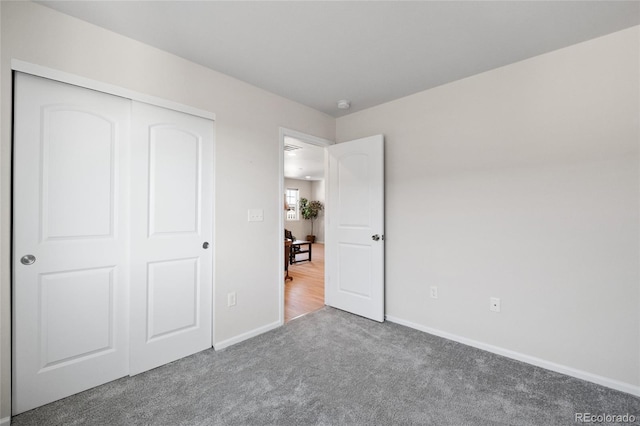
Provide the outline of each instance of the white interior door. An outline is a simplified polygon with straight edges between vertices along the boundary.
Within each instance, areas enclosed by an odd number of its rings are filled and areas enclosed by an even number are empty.
[[[326,304],[377,321],[384,322],[384,156],[383,135],[377,135],[327,147],[327,160],[328,190],[326,208],[328,222],[326,240]]]
[[[213,122],[206,119],[133,101],[132,112],[132,134],[131,295],[131,349],[130,374],[136,374],[208,348],[212,346],[212,280],[213,258],[211,249],[213,214]]]
[[[126,99],[18,73],[15,82],[14,128],[13,235],[14,330],[13,351],[13,415],[126,375],[128,371],[127,301],[128,297],[127,243],[128,238],[127,207],[127,149],[130,103]]]

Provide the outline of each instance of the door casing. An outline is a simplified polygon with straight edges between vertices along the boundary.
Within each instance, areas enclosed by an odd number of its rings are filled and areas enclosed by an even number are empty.
[[[291,137],[307,143],[321,147],[327,147],[336,143],[330,140],[310,135],[291,129],[280,127],[279,132],[279,194],[285,194],[284,181],[284,141],[285,137]],[[279,255],[279,265],[284,265],[283,234],[284,236],[284,215],[282,212],[282,200],[278,198],[277,207],[277,217],[279,217],[279,230],[277,242],[276,251]],[[284,324],[284,302],[285,300],[284,285],[278,285],[279,293],[278,297],[279,303],[279,321],[280,325]],[[283,267],[279,267],[278,283],[284,283],[284,272]],[[324,179],[326,183],[327,177],[325,165]],[[327,187],[325,183],[325,200]],[[325,290],[326,288],[326,279],[325,281]]]

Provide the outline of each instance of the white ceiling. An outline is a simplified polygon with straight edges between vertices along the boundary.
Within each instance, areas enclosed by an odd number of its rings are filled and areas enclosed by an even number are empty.
[[[159,48],[337,117],[527,58],[632,26],[640,23],[640,2],[636,1],[448,1],[156,1],[44,1],[39,3]],[[338,110],[335,103],[340,99],[351,99],[352,107],[349,111]]]
[[[284,141],[285,146],[284,165],[284,176],[288,178],[308,180],[316,181],[324,179],[324,148],[304,142],[298,139],[287,136],[285,136]],[[286,147],[294,147],[299,148],[294,150],[287,150]]]

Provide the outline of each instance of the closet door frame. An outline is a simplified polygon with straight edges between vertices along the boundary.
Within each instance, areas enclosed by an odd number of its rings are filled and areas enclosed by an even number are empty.
[[[11,72],[19,72],[45,78],[64,83],[117,96],[128,99],[145,103],[211,120],[214,126],[213,144],[215,148],[215,122],[216,118],[214,113],[187,105],[124,88],[77,75],[16,59],[11,59]],[[215,305],[215,273],[211,276],[212,283],[211,302],[212,310]],[[211,320],[211,343],[215,342],[215,319],[212,311]],[[211,255],[213,259],[213,269],[215,272],[215,254],[217,245],[214,234]],[[215,200],[215,167],[214,169],[212,186],[213,190],[212,199]],[[13,406],[12,393],[9,393],[8,398],[9,406]],[[212,219],[212,229],[215,229],[215,208]],[[14,278],[12,274],[11,279],[11,286],[14,286]],[[13,362],[11,361],[10,371],[13,371]],[[13,323],[8,326],[13,331]],[[10,349],[13,354],[13,342]],[[215,165],[215,149],[213,161]],[[12,257],[18,254],[11,253]],[[12,343],[14,338],[12,335]]]
[[[177,111],[212,120],[215,124],[216,117],[214,113],[187,105],[131,90],[107,83],[102,82],[43,66],[15,59],[11,59],[11,71],[16,71],[65,83],[133,100]]]

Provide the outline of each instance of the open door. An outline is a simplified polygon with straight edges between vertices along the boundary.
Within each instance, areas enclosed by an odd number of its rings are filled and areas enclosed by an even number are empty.
[[[328,180],[328,190],[326,206],[327,213],[325,275],[326,273],[326,304],[380,322],[384,321],[384,142],[382,134],[327,147],[326,165]]]

